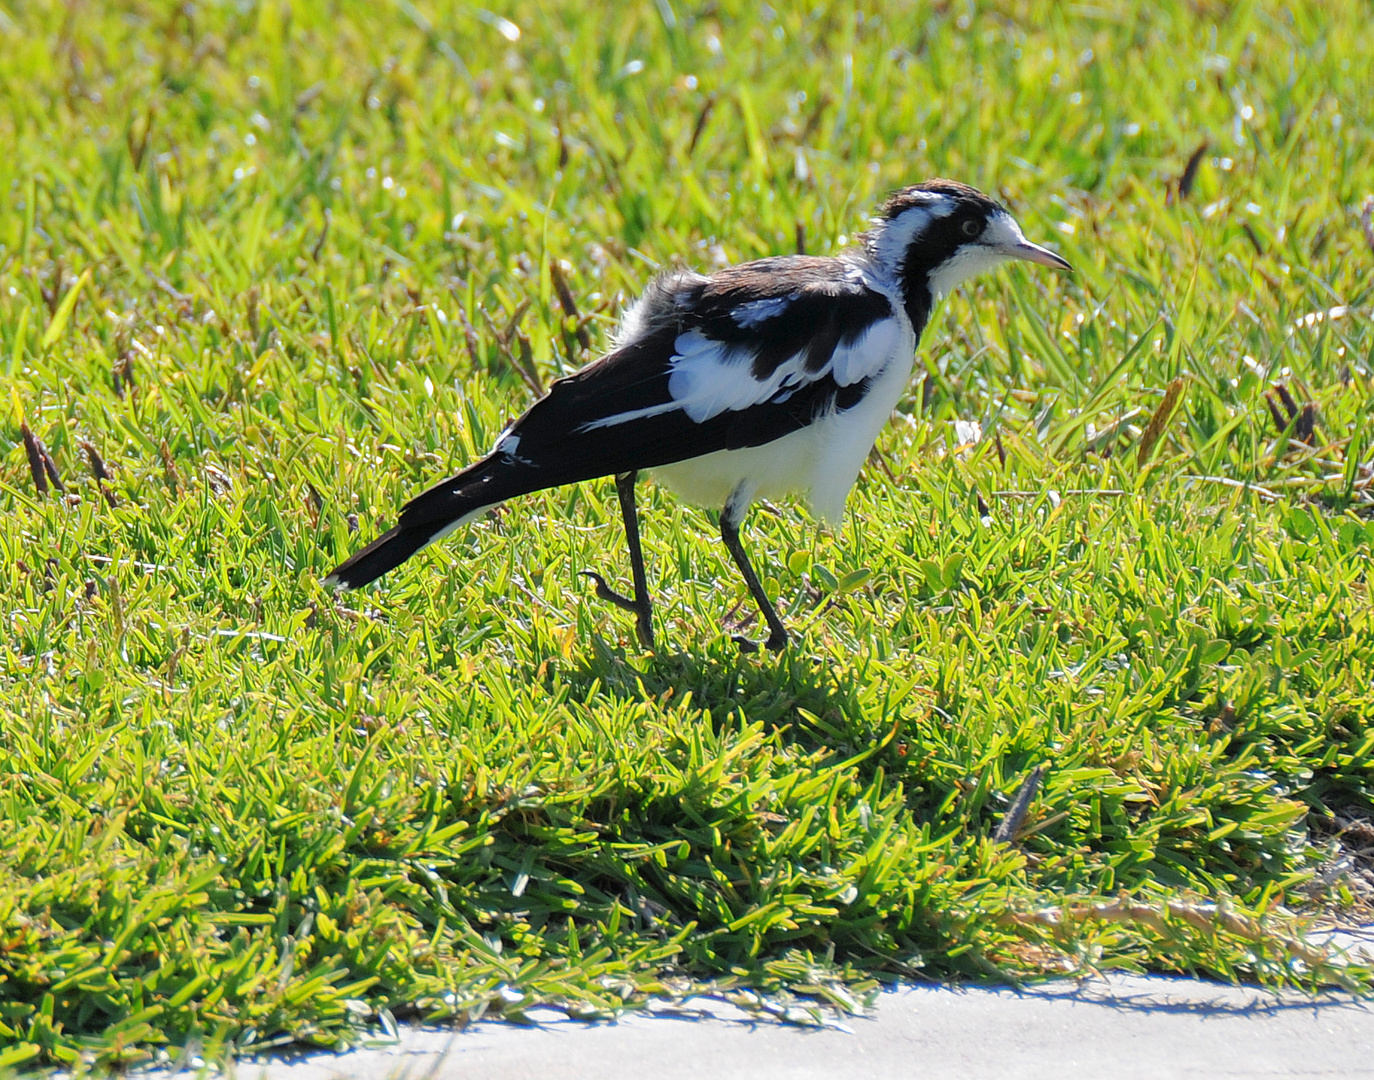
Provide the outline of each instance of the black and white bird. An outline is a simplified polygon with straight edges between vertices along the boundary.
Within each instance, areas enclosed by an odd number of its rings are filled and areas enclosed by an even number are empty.
[[[897,191],[888,198],[854,246],[833,257],[786,256],[761,259],[705,275],[679,270],[661,274],[627,312],[609,354],[552,385],[548,393],[501,432],[490,454],[405,504],[396,526],[334,569],[325,582],[351,588],[365,585],[502,502],[526,493],[605,476],[615,476],[631,559],[634,595],[626,598],[590,572],[600,597],[636,614],[640,642],[653,648],[652,612],[640,543],[633,485],[645,470],[692,502],[721,510],[720,534],[769,626],[768,649],[783,649],[789,636],[740,544],[739,528],[752,501],[800,494],[823,523],[838,523],[850,488],[907,385],[919,339],[936,301],[966,279],[1014,258],[1070,271],[1065,259],[1027,240],[1011,215],[990,197],[963,183],[938,178]]]

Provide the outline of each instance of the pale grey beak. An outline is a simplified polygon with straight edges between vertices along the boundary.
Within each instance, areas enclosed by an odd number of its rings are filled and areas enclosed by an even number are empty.
[[[1022,239],[1016,243],[1006,246],[1001,250],[1007,256],[1035,263],[1055,269],[1072,272],[1072,266],[1064,259],[1048,249]]]

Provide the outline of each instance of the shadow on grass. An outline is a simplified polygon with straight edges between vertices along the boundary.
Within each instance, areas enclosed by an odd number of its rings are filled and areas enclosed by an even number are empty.
[[[573,697],[589,705],[598,698],[652,704],[678,702],[690,692],[693,704],[706,712],[717,727],[739,716],[769,732],[785,732],[785,739],[804,752],[829,751],[847,758],[881,741],[891,728],[884,709],[874,707],[870,673],[862,660],[840,665],[795,646],[778,654],[739,654],[732,642],[718,642],[700,651],[663,651],[637,655],[594,635],[582,660],[545,676],[551,691],[556,684],[569,688]]]

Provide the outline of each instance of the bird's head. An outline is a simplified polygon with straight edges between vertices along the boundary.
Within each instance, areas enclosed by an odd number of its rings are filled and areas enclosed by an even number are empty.
[[[902,283],[909,304],[926,307],[968,278],[1015,258],[1066,271],[1072,269],[1068,262],[1051,251],[1027,240],[1014,217],[994,200],[971,186],[950,180],[935,179],[897,191],[882,205],[863,241],[871,259],[886,276]]]

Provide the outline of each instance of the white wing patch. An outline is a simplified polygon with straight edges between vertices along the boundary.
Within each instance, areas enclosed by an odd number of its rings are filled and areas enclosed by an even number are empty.
[[[751,301],[741,305],[732,313],[733,320],[742,328],[749,329],[780,315],[796,297],[776,297]]]
[[[837,345],[828,363],[818,371],[806,371],[806,353],[801,351],[776,367],[766,378],[760,379],[753,372],[753,352],[748,348],[716,341],[697,329],[678,335],[669,365],[668,401],[603,417],[583,424],[580,431],[601,429],[680,410],[696,423],[703,423],[723,413],[744,410],[772,401],[781,404],[802,387],[830,375],[839,386],[849,386],[883,372],[903,336],[897,318],[888,317],[870,324],[863,334],[848,343]],[[744,305],[757,311],[751,314],[756,324],[784,309],[791,299],[771,298]],[[780,305],[770,314],[762,314],[763,304]]]
[[[753,372],[751,351],[712,340],[699,331],[694,330],[677,337],[668,386],[669,392],[680,408],[695,422],[701,423],[728,411],[738,411],[762,404],[780,392],[792,389],[817,377],[821,373],[809,374],[804,371],[804,354],[797,354],[779,365],[764,379],[757,378]]]
[[[898,343],[900,331],[896,320],[888,318],[871,324],[863,335],[847,345],[843,344],[837,345],[829,365],[832,376],[840,386],[848,386],[878,373],[886,364]]]
[[[712,340],[697,329],[677,336],[674,346],[675,353],[670,362],[669,393],[674,401],[694,422],[701,423],[725,411],[742,409],[763,401],[781,385],[782,378],[760,381],[752,374],[750,352]],[[773,376],[784,376],[790,361],[778,367]]]
[[[583,424],[577,430],[582,432],[615,426],[636,420],[664,414],[678,410],[681,406],[675,399],[660,404],[606,416]]]
[[[837,346],[829,363],[817,372],[805,370],[805,353],[799,353],[781,364],[763,380],[754,376],[749,351],[725,346],[694,330],[680,336],[676,341],[668,392],[693,421],[701,423],[724,412],[744,410],[776,398],[783,402],[798,388],[829,375],[841,386],[849,386],[884,369],[901,335],[896,320],[889,318],[873,323],[863,335],[847,345]]]

